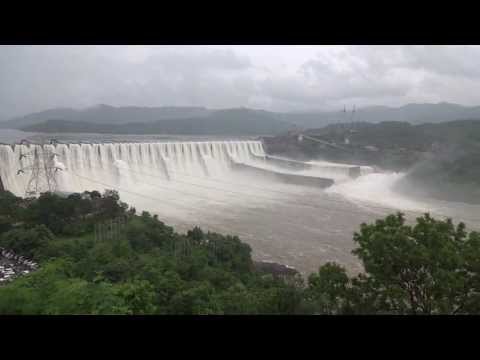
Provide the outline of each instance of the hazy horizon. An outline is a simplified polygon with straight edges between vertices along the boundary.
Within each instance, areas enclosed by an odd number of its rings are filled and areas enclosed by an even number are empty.
[[[200,108],[217,111],[221,110],[244,109],[260,111],[268,111],[274,113],[306,114],[323,113],[334,113],[338,111],[332,109],[322,110],[310,110],[276,111],[268,110],[258,107],[248,107],[244,106],[234,107],[221,107],[217,108],[198,105],[199,106],[190,106],[186,105],[182,106],[166,105],[154,105],[142,106],[134,104],[128,104],[116,106],[114,105],[102,103],[98,103],[90,106],[77,106],[79,107],[69,106],[59,107],[42,109],[42,110],[22,114],[7,118],[0,118],[0,122],[7,121],[17,118],[52,110],[69,110],[80,111],[94,109],[103,106],[115,108],[144,108],[148,109],[165,108]],[[341,111],[345,108],[347,112],[352,110],[354,105],[356,111],[360,111],[364,109],[380,108],[399,109],[407,106],[416,105],[430,105],[430,106],[446,104],[447,105],[459,106],[467,108],[473,108],[480,107],[480,104],[465,105],[443,101],[442,101],[428,103],[428,102],[409,103],[397,106],[379,105],[374,104],[363,107],[359,107],[355,104],[346,106],[338,109]]]
[[[212,109],[243,107],[278,112],[304,112],[333,111],[354,104],[358,107],[375,106],[397,107],[411,103],[431,103],[446,102],[469,106],[480,104],[480,72],[477,65],[480,54],[480,46],[271,46],[251,45],[229,46],[12,46],[0,46],[0,119],[4,120],[53,108],[83,108],[101,104],[116,106],[202,106]]]

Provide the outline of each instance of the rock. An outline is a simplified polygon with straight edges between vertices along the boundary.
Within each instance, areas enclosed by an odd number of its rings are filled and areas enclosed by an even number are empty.
[[[295,276],[300,273],[294,268],[287,265],[283,265],[278,263],[265,261],[260,261],[258,262],[254,262],[254,266],[256,270],[269,274],[276,276]]]

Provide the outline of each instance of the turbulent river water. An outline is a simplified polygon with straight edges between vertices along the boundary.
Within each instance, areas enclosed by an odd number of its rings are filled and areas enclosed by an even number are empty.
[[[463,220],[471,230],[480,228],[480,206],[415,198],[397,194],[393,189],[395,184],[404,174],[375,173],[370,168],[363,168],[360,177],[352,179],[347,176],[347,166],[320,161],[311,163],[308,170],[285,170],[261,160],[264,152],[261,142],[250,139],[232,139],[191,137],[187,138],[89,135],[75,134],[58,136],[58,140],[70,142],[70,145],[44,146],[56,154],[53,165],[61,169],[55,173],[58,189],[67,192],[109,188],[118,190],[123,200],[141,210],[146,210],[158,214],[161,219],[183,233],[196,224],[207,230],[237,235],[252,246],[254,259],[274,261],[293,266],[304,274],[314,271],[325,261],[337,261],[353,272],[361,271],[361,265],[351,252],[354,247],[352,236],[362,222],[370,222],[386,214],[402,210],[410,220],[427,211],[439,217],[450,216],[456,221]],[[32,165],[32,152],[36,147],[0,145],[0,175],[6,188],[20,196],[24,195],[30,176],[28,172],[17,174],[18,170]],[[278,171],[302,175],[334,178],[336,184],[325,189],[281,183],[261,176],[232,171],[232,161]],[[30,135],[32,140],[41,141],[43,135]],[[113,144],[100,144],[100,141],[117,141]],[[93,144],[78,144],[80,140],[93,142]]]

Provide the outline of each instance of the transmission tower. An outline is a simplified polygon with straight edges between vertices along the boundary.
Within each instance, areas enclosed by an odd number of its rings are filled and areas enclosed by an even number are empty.
[[[357,109],[356,111],[356,105],[354,105],[351,113],[351,127],[350,131],[353,132],[356,127],[355,117]]]
[[[55,159],[56,153],[42,145],[34,145],[33,150],[20,154],[20,163],[22,163],[22,159],[24,159],[25,166],[18,170],[17,175],[21,174],[30,174],[25,191],[26,197],[37,196],[45,192],[55,192],[57,187],[56,176],[57,172],[62,169],[56,166]],[[29,146],[29,150],[33,147]],[[26,142],[23,140],[22,144]]]

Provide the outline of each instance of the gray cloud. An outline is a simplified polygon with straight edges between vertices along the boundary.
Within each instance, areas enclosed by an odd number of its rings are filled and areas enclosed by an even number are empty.
[[[0,119],[55,107],[85,107],[97,104],[153,106],[203,106],[217,108],[248,106],[277,111],[296,111],[332,109],[354,102],[357,106],[378,105],[398,106],[410,102],[432,102],[447,101],[470,105],[480,104],[480,46],[340,46],[334,47],[310,46],[286,47],[270,46],[26,46],[0,46]]]

